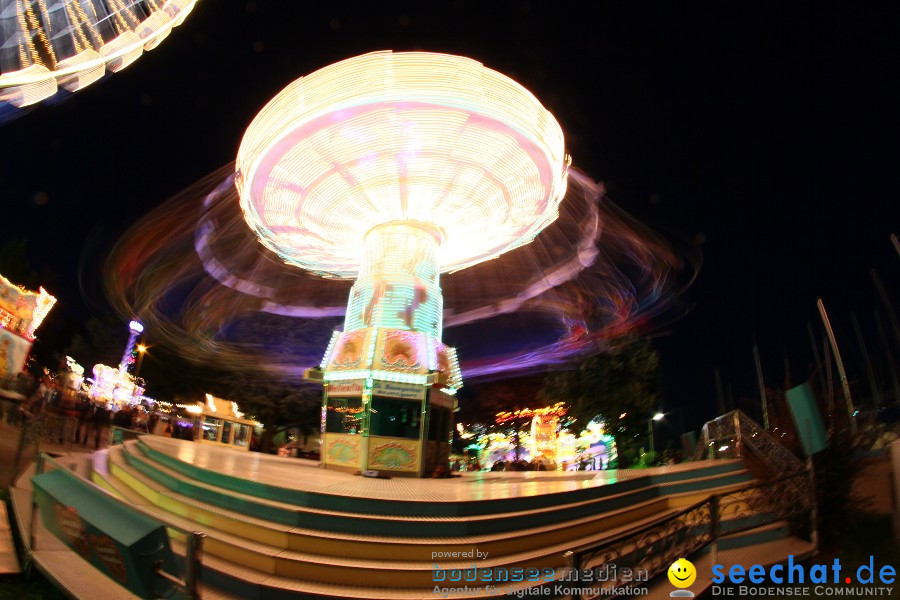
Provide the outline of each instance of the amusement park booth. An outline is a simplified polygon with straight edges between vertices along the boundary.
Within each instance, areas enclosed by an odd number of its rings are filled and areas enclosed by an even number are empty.
[[[123,354],[118,366],[114,367],[102,364],[96,364],[93,369],[93,379],[89,379],[90,387],[89,395],[93,401],[115,406],[116,411],[120,409],[125,405],[139,403],[144,400],[145,382],[130,371],[135,361],[135,349],[138,336],[143,333],[145,327],[139,322],[133,319],[129,324],[129,337]]]
[[[18,373],[23,370],[35,338],[34,333],[57,300],[42,288],[37,292],[29,291],[14,284],[0,274],[0,388],[4,387],[4,382],[11,382]]]
[[[195,426],[199,420],[200,434],[195,436],[196,442],[215,444],[242,450],[249,450],[251,438],[254,428],[259,425],[256,421],[244,418],[243,414],[239,411],[235,402],[215,397],[207,393],[205,404],[189,405],[184,408],[195,417]]]
[[[324,387],[322,447],[322,462],[326,468],[349,471],[374,470],[409,476],[429,476],[437,465],[446,465],[449,455],[449,432],[456,398],[430,386],[378,380],[373,380],[368,390],[364,380],[328,382]]]
[[[351,289],[343,331],[334,332],[318,369],[308,369],[303,377],[323,384],[321,463],[327,468],[350,471],[375,471],[402,476],[430,476],[436,468],[448,466],[450,432],[456,392],[463,384],[455,349],[441,342],[442,303],[436,259],[441,232],[429,224],[403,222],[377,226],[365,235],[365,254],[356,283]]]

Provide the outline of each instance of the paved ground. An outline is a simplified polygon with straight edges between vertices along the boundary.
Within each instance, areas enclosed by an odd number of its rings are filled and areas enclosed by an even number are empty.
[[[12,574],[16,574],[20,572],[20,567],[12,536],[10,529],[10,521],[8,517],[5,503],[0,502],[0,575]]]
[[[21,427],[10,425],[0,419],[0,488],[7,489],[13,482],[16,475],[21,472],[33,461],[35,454],[35,449],[34,445],[22,452],[18,469],[15,462],[22,431]],[[10,520],[7,514],[5,505],[0,502],[0,574],[19,573],[19,566],[10,530]],[[90,451],[78,445],[62,445],[41,441],[41,450],[56,455],[82,454]]]
[[[894,507],[892,472],[891,460],[889,454],[868,459],[862,463],[860,472],[854,483],[853,495],[865,503],[868,510],[878,514],[892,514]]]

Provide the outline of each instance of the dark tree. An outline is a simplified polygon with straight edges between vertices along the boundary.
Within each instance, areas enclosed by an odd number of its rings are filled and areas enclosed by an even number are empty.
[[[594,418],[602,418],[606,424],[606,430],[615,438],[622,465],[630,464],[641,446],[646,447],[647,423],[658,403],[660,382],[659,357],[647,339],[627,339],[620,342],[605,354],[598,354],[583,361],[574,369],[548,375],[540,394],[546,405],[563,401],[569,408],[568,416],[575,420],[575,428],[583,428]]]
[[[469,424],[481,424],[489,428],[493,425],[496,414],[505,411],[512,411],[525,408],[538,408],[543,406],[542,401],[538,396],[545,375],[506,379],[502,380],[472,384],[466,392],[466,397],[460,399],[460,412],[457,420]]]
[[[70,356],[85,368],[86,374],[89,378],[94,365],[100,363],[112,366],[118,365],[130,334],[126,323],[111,313],[106,313],[101,316],[91,316],[85,324],[86,335],[75,332],[62,350],[62,356]]]
[[[210,383],[210,388],[217,396],[234,401],[247,416],[255,419],[264,425],[265,430],[261,443],[261,451],[265,452],[270,449],[273,437],[279,432],[292,428],[299,428],[305,435],[318,430],[323,391],[318,386],[270,379],[250,377],[239,373],[223,376],[218,382]]]
[[[13,283],[30,289],[34,288],[36,276],[27,257],[27,241],[24,239],[13,239],[8,241],[0,247],[0,274]]]

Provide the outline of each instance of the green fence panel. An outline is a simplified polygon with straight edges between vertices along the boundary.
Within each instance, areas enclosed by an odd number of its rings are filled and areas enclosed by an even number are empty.
[[[173,575],[178,572],[165,527],[160,523],[118,501],[67,470],[58,469],[35,476],[32,480],[41,517],[46,528],[99,570],[138,596],[146,598],[183,596],[171,584],[155,573],[155,564],[161,560],[163,570]]]
[[[786,396],[803,449],[806,456],[811,456],[826,447],[827,443],[826,431],[811,388],[807,382],[786,391]]]

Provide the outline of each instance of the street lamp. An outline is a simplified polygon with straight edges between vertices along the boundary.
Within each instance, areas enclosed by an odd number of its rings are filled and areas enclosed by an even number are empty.
[[[147,350],[147,346],[141,344],[137,345],[137,350],[139,354],[138,357],[134,376],[136,380],[139,375],[144,355]]]
[[[658,421],[664,418],[664,414],[658,411],[648,422],[649,451],[651,453],[655,453],[654,446],[654,432],[653,425],[654,421]]]

